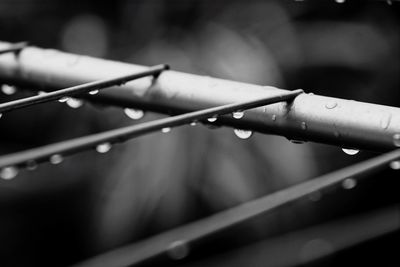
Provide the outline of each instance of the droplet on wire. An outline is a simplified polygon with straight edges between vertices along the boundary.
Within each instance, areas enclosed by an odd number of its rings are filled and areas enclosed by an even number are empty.
[[[335,0],[336,3],[344,3],[346,1],[344,0]]]
[[[63,157],[59,154],[55,154],[51,156],[49,160],[51,164],[55,164],[54,165],[61,163],[63,161]]]
[[[69,98],[66,102],[66,104],[70,107],[75,109],[81,107],[83,105],[83,101],[75,98]]]
[[[26,164],[26,169],[29,170],[33,170],[37,169],[38,165],[36,161],[32,160],[29,160]]]
[[[396,147],[400,147],[400,134],[398,133],[397,133],[393,135],[393,143]]]
[[[88,93],[91,95],[95,95],[99,93],[99,90],[93,90]]]
[[[399,170],[400,168],[400,160],[396,160],[391,162],[390,163],[390,168],[394,170]]]
[[[166,128],[162,128],[161,131],[163,133],[167,133],[171,131],[171,128],[169,127],[164,127]]]
[[[217,120],[217,116],[213,116],[209,118],[206,120],[209,122],[215,122]]]
[[[354,155],[358,154],[360,150],[356,149],[346,148],[342,148],[342,150],[345,154],[350,155]]]
[[[10,180],[16,177],[18,173],[18,169],[17,168],[13,166],[8,166],[10,167],[5,167],[0,170],[0,178],[4,179],[5,180]]]
[[[69,97],[63,97],[59,99],[58,102],[63,103],[67,102],[69,99]]]
[[[247,139],[251,137],[253,133],[251,130],[235,129],[234,130],[235,135],[241,139]]]
[[[144,114],[144,111],[142,110],[137,109],[125,108],[124,111],[125,115],[129,117],[129,118],[134,120],[138,120],[142,118],[143,118]]]
[[[389,114],[383,117],[382,118],[380,122],[380,124],[381,128],[385,130],[388,129],[388,128],[390,124],[392,115],[389,112]]]
[[[188,256],[189,252],[189,248],[188,243],[182,240],[180,240],[178,241],[173,242],[168,246],[167,250],[167,254],[171,259],[175,260],[179,260],[183,259]]]
[[[3,93],[7,95],[12,95],[16,93],[17,89],[16,87],[11,85],[5,84],[4,83],[1,87],[1,89],[2,93]]]
[[[0,114],[0,118],[3,116],[1,112]]]
[[[345,189],[352,189],[357,185],[357,181],[355,179],[351,178],[348,178],[342,181],[342,187]]]
[[[196,126],[198,124],[196,123],[198,122],[194,121],[190,123],[190,126]]]
[[[331,101],[327,103],[326,102],[325,107],[328,109],[333,109],[337,106],[337,102],[333,101]]]
[[[236,111],[232,113],[233,118],[238,119],[239,119],[243,118],[244,114],[244,112],[242,111]]]
[[[99,153],[106,153],[111,150],[112,146],[110,143],[106,142],[107,143],[103,143],[96,146],[96,151]]]

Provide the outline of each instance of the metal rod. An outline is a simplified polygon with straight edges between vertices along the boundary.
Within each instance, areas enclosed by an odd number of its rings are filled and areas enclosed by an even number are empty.
[[[247,112],[244,118],[240,120],[228,119],[221,119],[220,123],[238,128],[245,128],[264,133],[284,136],[289,139],[319,142],[344,147],[384,151],[390,150],[396,147],[393,137],[400,132],[400,112],[399,108],[302,93],[290,106],[280,103],[263,108],[256,108]],[[279,92],[288,92],[277,88],[237,82],[173,71],[164,71],[154,83],[149,79],[144,78],[119,87],[104,91],[94,97],[96,101],[126,107],[139,108],[166,113],[172,111],[174,114],[258,98],[264,98]],[[17,57],[6,54],[0,57],[0,81],[8,83],[32,85],[38,87],[47,87],[60,88],[123,74],[141,71],[147,69],[142,66],[60,52],[55,50],[42,49],[29,46],[21,51]],[[9,43],[0,42],[0,49],[8,47]]]
[[[91,267],[106,266],[111,267],[134,266],[158,256],[167,254],[169,249],[175,244],[184,244],[188,247],[191,242],[197,241],[228,228],[250,220],[272,211],[277,208],[293,202],[313,193],[319,191],[325,190],[334,186],[346,179],[350,177],[357,180],[383,168],[387,168],[389,163],[396,160],[400,157],[400,148],[393,151],[333,172],[298,184],[227,210],[218,213],[206,218],[174,229],[152,237],[143,241],[111,251],[88,260],[75,266],[77,267]]]
[[[90,82],[71,87],[66,88],[47,93],[40,94],[35,96],[28,97],[4,103],[0,103],[0,113],[8,111],[22,108],[42,103],[49,102],[54,100],[58,100],[64,97],[68,97],[90,92],[94,90],[99,90],[111,87],[109,86],[121,85],[127,82],[144,77],[151,75],[157,75],[163,71],[169,68],[168,65],[163,64],[161,65],[153,66],[146,70],[132,74],[125,75],[116,77],[113,78]]]
[[[283,101],[288,101],[292,100],[303,92],[301,89],[289,92],[276,92],[274,96],[221,106],[193,112],[134,125],[85,136],[53,144],[7,155],[0,157],[0,168],[14,167],[22,165],[27,165],[48,160],[52,155],[61,155],[63,156],[94,148],[98,145],[105,144],[108,146],[114,143],[120,142],[149,133],[162,130],[164,128],[178,126],[190,123],[194,121],[200,121],[216,115],[221,115],[233,112],[239,110],[243,110],[275,103]]]

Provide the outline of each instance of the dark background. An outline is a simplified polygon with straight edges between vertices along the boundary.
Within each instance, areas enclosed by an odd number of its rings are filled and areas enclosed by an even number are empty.
[[[0,0],[0,39],[9,42],[27,41],[36,46],[59,49],[69,52],[147,65],[169,63],[175,70],[289,89],[303,88],[308,92],[399,107],[400,33],[399,3],[395,1],[390,5],[384,1],[347,1],[341,4],[334,1],[271,1],[119,0],[114,1],[20,0]],[[136,139],[114,148],[106,155],[87,152],[69,158],[59,165],[43,164],[34,172],[23,171],[13,180],[0,182],[0,266],[66,266],[115,247],[130,243],[316,176],[373,156],[374,152],[362,151],[354,156],[345,155],[340,148],[311,143],[296,145],[281,137],[256,134],[249,140],[239,140],[228,128],[210,129],[199,126],[195,128],[183,127],[166,135],[156,134]],[[388,169],[364,181],[351,190],[338,189],[321,195],[320,201],[305,200],[221,234],[198,247],[192,258],[194,262],[291,231],[390,205],[399,205],[399,172]],[[0,153],[3,154],[138,122],[128,119],[120,108],[95,106],[88,103],[75,111],[60,103],[51,103],[7,114],[0,119]],[[398,266],[400,261],[394,248],[399,247],[399,233],[362,244],[313,264],[317,266],[357,265]],[[24,91],[11,95],[0,93],[1,102],[24,96]],[[248,255],[248,266],[265,266]],[[159,118],[159,114],[147,113],[143,121]],[[277,257],[285,257],[284,249]]]

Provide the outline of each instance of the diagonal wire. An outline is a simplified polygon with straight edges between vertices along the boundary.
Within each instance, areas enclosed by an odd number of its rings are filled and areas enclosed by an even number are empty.
[[[393,234],[400,230],[400,211],[399,206],[395,204],[374,210],[344,217],[334,221],[326,222],[313,226],[283,234],[237,248],[222,254],[209,256],[205,259],[200,259],[193,262],[188,260],[187,264],[183,263],[179,267],[227,266],[231,267],[254,266],[283,267],[306,266],[312,266],[315,261],[325,258],[342,251],[353,248],[361,244],[375,239],[381,237]],[[277,257],[277,255],[284,255],[284,257]]]
[[[165,255],[178,244],[182,247],[185,246],[188,252],[190,243],[210,236],[228,228],[244,222],[271,211],[277,208],[295,201],[312,193],[326,189],[335,185],[349,177],[359,179],[373,172],[386,167],[390,162],[400,158],[400,148],[393,151],[322,176],[298,184],[263,197],[243,204],[195,222],[174,229],[155,236],[140,242],[117,249],[95,257],[78,264],[74,267],[97,267],[101,266],[114,267],[135,266],[158,256]]]
[[[24,151],[0,157],[0,168],[23,165],[33,161],[39,162],[48,160],[51,155],[69,155],[81,151],[95,148],[97,145],[121,142],[125,141],[129,139],[166,128],[188,124],[194,121],[204,120],[210,117],[230,113],[235,111],[248,109],[275,103],[279,102],[292,100],[304,91],[300,89],[289,92],[279,93],[274,96],[243,102],[230,104],[197,111],[144,123],[115,129],[95,134],[85,136],[53,144]]]
[[[41,94],[36,96],[29,97],[8,102],[0,104],[0,113],[25,107],[37,104],[51,101],[78,94],[85,93],[96,90],[104,89],[111,86],[117,85],[121,85],[129,81],[151,75],[158,75],[164,70],[169,69],[168,65],[162,64],[161,65],[157,65],[150,68],[141,72],[136,73],[113,78],[96,81],[91,82],[46,93]]]
[[[19,52],[26,47],[27,47],[28,43],[26,42],[20,42],[18,43],[12,44],[12,45],[6,48],[2,49],[0,49],[0,55],[8,53],[14,52],[18,53]]]

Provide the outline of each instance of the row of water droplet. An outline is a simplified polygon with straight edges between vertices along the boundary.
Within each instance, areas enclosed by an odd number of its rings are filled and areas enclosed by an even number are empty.
[[[62,103],[66,103],[69,107],[74,108],[78,108],[83,105],[83,101],[72,97],[61,97],[58,101]],[[138,120],[144,117],[144,111],[139,109],[125,108],[124,113],[130,118],[134,120]],[[242,139],[249,139],[252,135],[252,131],[248,130],[240,129],[233,129],[236,136]],[[16,93],[17,89],[15,86],[5,84],[1,86],[1,90],[4,94],[9,95]],[[326,102],[325,107],[328,109],[334,109],[338,105],[336,101],[333,100]],[[232,117],[236,119],[240,119],[244,117],[244,112],[239,110],[232,113]],[[353,155],[357,153],[355,149],[342,149],[346,154]],[[217,116],[213,116],[209,118],[208,117],[207,121],[212,123],[217,120]],[[301,122],[301,130],[307,130],[308,126],[307,126],[306,122]],[[305,142],[304,140],[290,140],[292,143],[301,144]],[[160,132],[166,133],[170,132],[171,128],[163,128]],[[99,90],[93,90],[88,93],[91,95],[95,95],[99,93]],[[271,117],[272,121],[276,121],[277,117],[274,113]],[[398,138],[394,138],[394,142],[400,142],[400,134]],[[381,126],[387,128],[388,121]],[[335,136],[339,137],[341,135],[337,132],[335,132]],[[38,94],[44,94],[47,92],[39,91]],[[192,126],[196,125],[196,122],[192,122],[190,125]],[[3,116],[0,112],[0,118]],[[309,94],[312,95],[312,93]]]
[[[234,132],[237,137],[241,139],[247,139],[251,137],[253,133],[251,130],[238,129],[234,129]],[[240,119],[244,117],[244,112],[242,111],[236,111],[232,113],[232,117],[236,119]],[[208,118],[207,121],[211,123],[216,122],[218,118],[217,114],[213,116]],[[167,128],[162,128],[161,131],[163,133],[167,133],[171,131],[171,128],[169,127],[165,127]],[[196,121],[194,121],[189,124],[191,126],[195,126],[199,123]],[[125,112],[126,113],[127,113],[126,109]]]
[[[12,179],[17,176],[18,172],[18,167],[10,166],[0,169],[0,178],[7,180]],[[132,119],[137,120],[143,117],[145,113],[141,110],[137,109],[124,108],[124,112],[128,117]],[[99,153],[106,153],[111,150],[113,144],[106,142],[96,146],[96,151]],[[243,139],[247,139],[252,135],[252,131],[247,130],[235,129],[234,132],[239,138]],[[58,154],[50,156],[49,161],[50,163],[55,165],[61,163],[63,159],[62,155]],[[26,169],[31,170],[36,169],[38,164],[34,161],[31,160],[26,163]],[[244,117],[244,112],[240,111],[232,112],[232,116],[237,119]],[[161,129],[161,133],[167,133],[171,131],[171,127],[166,127]],[[67,102],[74,98],[67,97],[59,100],[59,102]],[[217,120],[217,116],[213,116],[213,117],[206,119],[210,122],[214,122]],[[197,124],[196,120],[189,124],[192,126],[198,125]]]
[[[5,179],[3,180],[8,180],[12,179],[17,176],[18,172],[18,168],[13,166],[8,166],[10,167],[5,167],[0,170],[0,178]],[[98,153],[104,154],[111,150],[112,144],[108,142],[98,144],[95,149]],[[240,138],[245,139],[249,138],[253,132],[245,130],[235,129],[234,131],[236,135]],[[59,154],[55,154],[49,157],[49,162],[54,165],[59,164],[63,161],[63,157]],[[343,182],[343,186],[346,190],[355,187],[356,182],[353,178],[349,178]],[[26,169],[31,170],[35,170],[38,165],[34,160],[29,160],[26,164]],[[390,169],[396,170],[400,170],[400,160],[395,160],[389,163]],[[355,149],[343,148],[342,151],[349,155],[355,155],[359,153],[359,150]],[[162,128],[161,132],[167,133],[171,131],[171,127]],[[192,125],[196,125],[196,122],[193,122]],[[400,139],[400,133],[397,138]],[[400,146],[400,143],[397,145]]]
[[[125,108],[124,111],[125,115],[131,119],[136,120],[142,119],[144,115],[144,111],[139,109]],[[61,97],[58,101],[62,103],[65,103],[72,108],[78,108],[84,104],[82,100],[70,97]],[[18,171],[15,167],[5,167],[0,172],[0,178],[7,179],[12,179],[17,175]],[[238,129],[234,129],[234,134],[241,139],[247,139],[251,137],[253,133],[251,130]],[[96,146],[96,151],[100,153],[107,153],[111,148],[111,143],[104,143]],[[10,95],[14,94],[17,90],[15,86],[3,85],[0,90],[5,94]],[[53,164],[58,164],[62,162],[62,156],[57,154],[50,157],[49,161]],[[343,152],[349,155],[355,155],[360,151],[356,149],[342,148]],[[240,119],[244,117],[244,111],[238,111],[232,112],[232,117],[236,119]],[[393,142],[396,147],[400,147],[400,134],[395,134],[393,137]],[[390,165],[391,168],[396,170],[400,169],[400,161],[393,161]],[[337,102],[329,102],[325,105],[327,109],[332,109],[337,106]],[[217,121],[218,118],[217,114],[207,119],[208,122],[212,123]],[[169,133],[171,130],[170,126],[161,129],[161,133]],[[301,122],[301,129],[307,130],[307,126],[306,122]],[[35,169],[31,166],[36,166],[35,164],[27,162],[27,169]],[[94,90],[89,92],[90,95],[95,95],[99,93],[99,90]],[[304,143],[304,141],[296,140],[289,140],[294,143]],[[276,121],[277,117],[275,114],[271,116],[272,121]],[[194,121],[189,124],[193,126],[197,125],[197,121]],[[44,94],[46,93],[41,91],[37,94]],[[0,118],[3,116],[0,112]]]
[[[0,170],[0,178],[5,179],[3,180],[8,180],[12,179],[16,177],[18,173],[18,168],[14,166],[8,166],[10,167],[5,167]],[[100,144],[96,146],[95,150],[99,153],[106,153],[111,150],[112,146],[112,144],[107,142]],[[53,155],[49,157],[49,162],[54,165],[56,165],[62,163],[64,159],[62,155],[58,154]],[[38,163],[37,162],[33,160],[29,160],[26,164],[26,169],[29,170],[34,170],[38,167]]]

